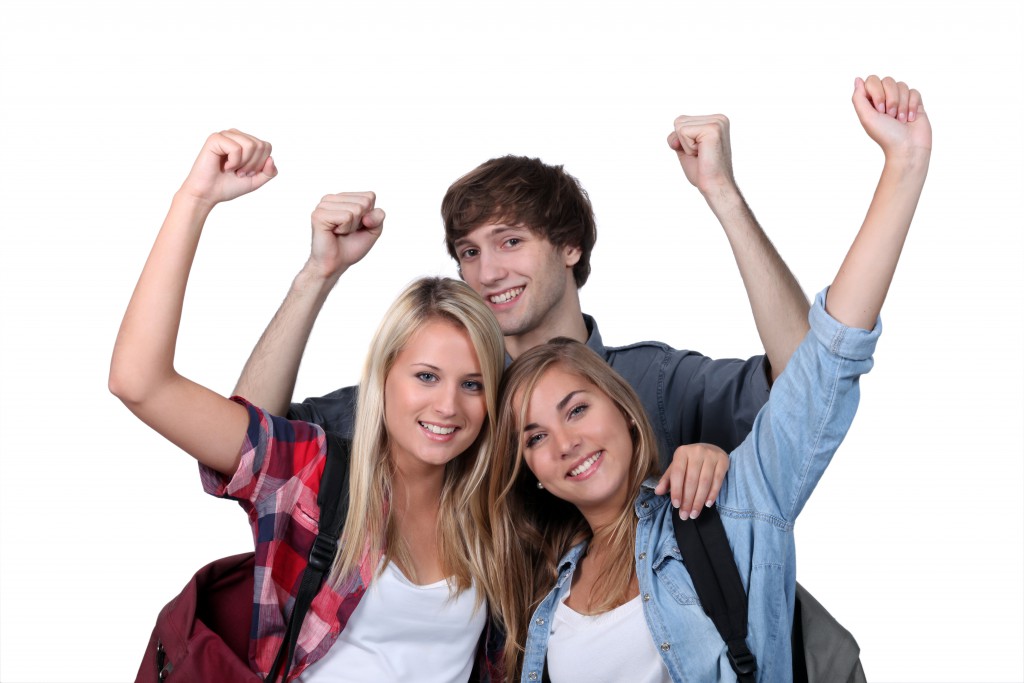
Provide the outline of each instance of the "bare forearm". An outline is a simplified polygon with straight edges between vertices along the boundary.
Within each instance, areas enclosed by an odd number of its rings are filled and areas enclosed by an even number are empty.
[[[141,420],[202,462],[226,474],[233,473],[247,417],[244,408],[179,375],[174,369],[174,357],[186,285],[203,226],[211,207],[180,192],[174,199],[132,296],[116,340],[110,368],[109,388]]]
[[[772,379],[778,377],[784,369],[789,359],[807,332],[808,300],[794,276],[762,229],[737,188],[731,186],[706,194],[705,199],[723,227],[731,246],[751,307],[756,327],[772,369]]]
[[[295,278],[285,299],[253,350],[234,389],[234,393],[275,414],[285,414],[292,398],[301,360],[315,321],[339,276],[326,278],[306,266]]]
[[[173,361],[186,284],[204,223],[212,207],[180,193],[174,199],[131,298],[118,334],[111,363],[110,389],[126,402],[138,402],[160,383],[175,375]]]
[[[830,288],[825,307],[834,318],[848,326],[872,330],[885,299],[925,182],[929,159],[928,154],[922,153],[915,157],[886,161],[875,193],[862,226]]]

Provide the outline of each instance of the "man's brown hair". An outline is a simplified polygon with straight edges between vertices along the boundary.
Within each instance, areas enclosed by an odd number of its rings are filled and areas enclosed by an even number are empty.
[[[450,255],[458,262],[455,242],[483,224],[500,223],[525,227],[546,239],[556,247],[572,246],[581,248],[581,257],[572,270],[577,288],[582,287],[591,272],[590,256],[596,240],[596,225],[589,197],[576,178],[564,171],[563,167],[545,164],[540,159],[509,155],[489,160],[463,176],[450,186],[442,202],[441,212],[445,227],[446,245]]]

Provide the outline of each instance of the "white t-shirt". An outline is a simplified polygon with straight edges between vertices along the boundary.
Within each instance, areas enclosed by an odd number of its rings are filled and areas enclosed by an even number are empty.
[[[656,649],[643,613],[640,595],[609,612],[594,616],[579,614],[563,602],[558,605],[552,620],[547,656],[548,670],[552,683],[585,681],[589,682],[672,683],[669,673]]]
[[[410,582],[393,563],[389,563],[380,576],[372,582],[336,641],[324,657],[306,669],[300,678],[303,683],[325,683],[414,680],[420,682],[448,683],[468,680],[472,670],[476,648],[486,621],[485,604],[474,610],[476,589],[472,588],[453,598],[446,580],[422,586]]]

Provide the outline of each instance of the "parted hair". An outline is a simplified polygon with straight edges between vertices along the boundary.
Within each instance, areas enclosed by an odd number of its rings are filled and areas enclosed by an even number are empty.
[[[559,338],[523,353],[506,371],[500,391],[497,431],[487,488],[491,516],[487,534],[493,544],[494,559],[486,580],[492,611],[506,628],[505,670],[517,681],[531,613],[556,582],[559,559],[571,548],[582,541],[607,543],[613,558],[592,592],[605,598],[592,606],[596,613],[605,612],[625,602],[635,570],[633,559],[637,518],[633,503],[644,480],[658,472],[657,445],[646,413],[633,388],[593,351],[575,340]],[[627,503],[612,525],[593,531],[576,507],[536,487],[537,480],[524,462],[522,434],[530,399],[538,382],[547,372],[556,367],[581,377],[609,397],[624,415],[634,447],[627,485]]]
[[[430,321],[443,320],[467,332],[480,364],[487,416],[476,441],[463,453],[445,465],[438,519],[439,555],[453,592],[460,592],[482,578],[485,566],[485,552],[475,520],[485,515],[483,491],[496,421],[496,396],[505,359],[504,341],[498,323],[479,296],[466,284],[450,278],[420,278],[405,289],[387,311],[375,335],[362,373],[351,453],[349,488],[349,510],[340,548],[328,579],[336,589],[357,573],[367,552],[373,569],[378,571],[394,559],[416,581],[407,548],[398,532],[391,503],[395,470],[385,418],[384,385],[397,357],[415,333]]]
[[[593,209],[587,193],[576,178],[565,171],[561,165],[549,165],[536,158],[509,155],[489,160],[455,181],[449,188],[442,201],[441,212],[445,228],[446,246],[453,259],[460,260],[454,243],[483,224],[500,223],[525,227],[546,239],[556,247],[580,247],[581,257],[572,269],[577,289],[585,285],[591,270],[590,259],[596,240],[596,225]]]

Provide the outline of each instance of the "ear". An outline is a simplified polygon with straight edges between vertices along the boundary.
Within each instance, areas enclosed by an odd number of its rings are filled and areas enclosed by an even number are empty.
[[[569,268],[574,267],[579,261],[582,255],[582,249],[578,246],[565,246],[563,249],[563,257],[566,267]]]

